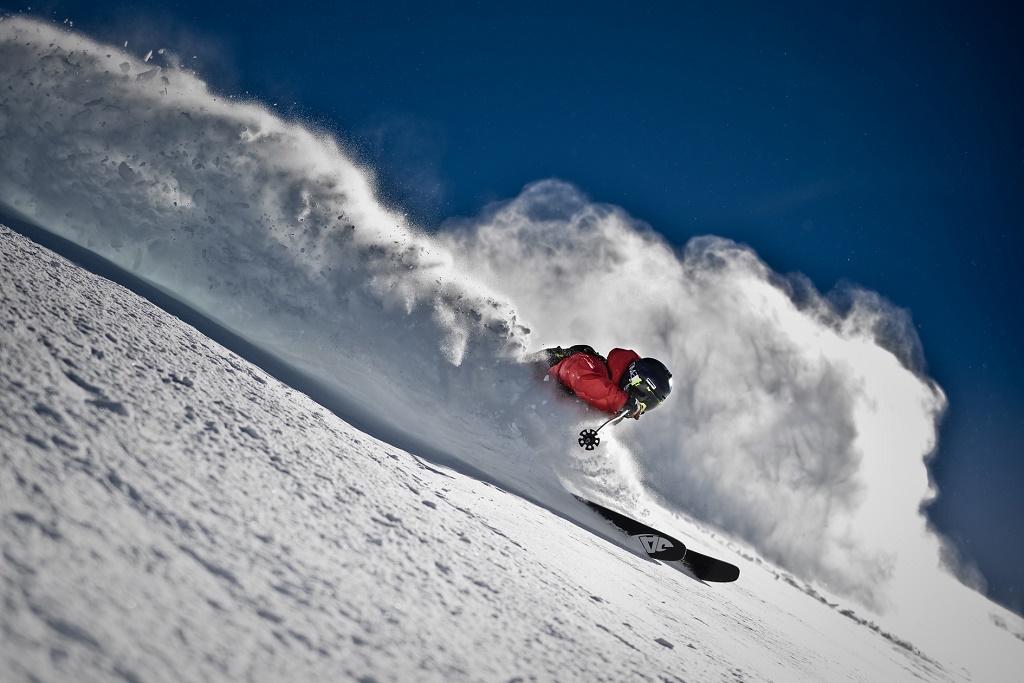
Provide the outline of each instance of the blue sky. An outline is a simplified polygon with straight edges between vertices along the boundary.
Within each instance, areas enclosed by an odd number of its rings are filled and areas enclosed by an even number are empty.
[[[337,135],[377,172],[385,197],[432,227],[451,217],[476,214],[487,202],[514,197],[529,182],[554,176],[576,184],[595,200],[622,206],[679,246],[695,235],[712,233],[750,244],[775,271],[805,273],[822,292],[848,281],[875,291],[912,313],[930,372],[951,401],[932,470],[942,494],[928,515],[988,577],[991,596],[1021,611],[1024,601],[1021,486],[1024,482],[1024,364],[1020,359],[1024,191],[1024,82],[1019,74],[1021,11],[948,2],[658,2],[470,3],[466,2],[280,3],[166,1],[14,3],[0,0],[0,10],[44,16],[132,50],[170,49],[221,92],[253,98]]]

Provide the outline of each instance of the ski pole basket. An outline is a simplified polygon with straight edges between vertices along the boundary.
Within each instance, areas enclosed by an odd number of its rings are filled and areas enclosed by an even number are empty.
[[[583,429],[580,433],[578,441],[579,445],[587,450],[594,450],[600,443],[600,438],[597,433],[597,429]]]

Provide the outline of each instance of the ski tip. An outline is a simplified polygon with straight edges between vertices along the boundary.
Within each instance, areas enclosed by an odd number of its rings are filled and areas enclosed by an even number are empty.
[[[706,582],[727,583],[737,581],[741,570],[733,564],[688,549],[685,557],[679,562],[698,579]]]

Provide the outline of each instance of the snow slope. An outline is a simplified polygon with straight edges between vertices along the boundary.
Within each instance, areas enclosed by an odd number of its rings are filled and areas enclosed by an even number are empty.
[[[548,509],[362,434],[317,404],[139,297],[2,228],[0,232],[0,352],[2,601],[0,661],[6,680],[623,680],[970,680],[940,653],[921,653],[844,615],[809,595],[764,563],[750,561],[681,519],[675,525],[689,541],[740,564],[744,574],[736,585],[705,585],[668,566],[652,562]],[[1024,659],[1005,660],[1007,678]]]

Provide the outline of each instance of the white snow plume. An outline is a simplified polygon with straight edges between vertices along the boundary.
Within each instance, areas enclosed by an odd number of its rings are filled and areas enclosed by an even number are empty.
[[[366,306],[397,308],[407,315],[422,308],[437,328],[447,360],[458,366],[471,352],[472,342],[489,343],[488,353],[515,347],[520,338],[508,304],[470,287],[455,271],[452,260],[398,213],[380,206],[365,172],[344,155],[334,140],[285,122],[258,105],[232,103],[208,92],[203,82],[185,70],[160,68],[79,36],[22,19],[2,23],[3,81],[15,87],[2,94],[3,170],[0,187],[6,205],[185,298],[209,312],[228,301],[239,302],[233,311],[218,310],[215,317],[238,329],[248,329],[272,307],[278,314],[322,318],[326,328],[344,329],[347,309]]]
[[[907,577],[928,584],[930,577],[946,577],[940,569],[940,541],[928,528],[920,508],[934,496],[925,465],[936,445],[936,424],[945,407],[945,396],[935,383],[918,373],[919,345],[905,314],[871,293],[849,290],[842,308],[819,295],[807,281],[781,278],[745,247],[717,237],[696,238],[679,254],[658,235],[617,208],[593,203],[565,183],[545,180],[450,234],[462,262],[475,264],[471,273],[515,299],[538,339],[546,343],[590,343],[603,350],[622,345],[663,360],[674,371],[674,394],[666,404],[636,425],[617,428],[617,437],[628,442],[645,484],[671,509],[687,512],[747,539],[771,560],[881,611],[908,596]]]
[[[447,451],[452,435],[474,432],[464,422],[481,401],[454,389],[493,384],[495,360],[512,359],[525,348],[527,336],[508,299],[465,277],[451,255],[398,212],[380,205],[369,177],[329,138],[280,119],[256,104],[234,102],[212,93],[196,75],[173,66],[163,67],[49,25],[16,18],[0,22],[0,198],[11,211],[114,262],[330,386],[345,406],[346,415],[376,426],[375,434],[407,443],[410,437]],[[478,453],[475,441],[464,450]]]

